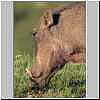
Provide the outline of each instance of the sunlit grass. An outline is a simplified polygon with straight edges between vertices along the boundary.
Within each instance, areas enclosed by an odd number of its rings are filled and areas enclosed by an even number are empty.
[[[32,97],[49,97],[49,98],[56,97],[64,97],[68,98],[75,97],[85,97],[86,87],[86,68],[85,64],[65,64],[65,66],[54,75],[51,79],[49,83],[44,89],[45,90],[43,94],[40,96],[37,93],[36,94],[34,88],[32,91],[31,89],[32,95]],[[25,69],[31,67],[32,63],[34,63],[29,55],[25,55],[26,54],[22,55],[19,55],[14,58],[14,97],[28,97],[28,83],[29,79],[25,72]]]

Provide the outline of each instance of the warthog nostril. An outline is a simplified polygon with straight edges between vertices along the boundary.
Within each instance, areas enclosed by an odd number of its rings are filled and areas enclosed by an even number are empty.
[[[43,75],[43,72],[34,72],[34,73],[30,71],[30,70],[26,68],[26,70],[25,70],[27,75],[33,80],[35,80],[39,78]]]
[[[33,78],[40,78],[43,74],[43,72],[32,73],[31,71],[31,73]]]

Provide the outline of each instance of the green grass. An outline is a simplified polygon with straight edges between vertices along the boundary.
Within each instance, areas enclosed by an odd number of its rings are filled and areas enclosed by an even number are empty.
[[[51,98],[56,97],[61,97],[65,98],[80,97],[85,96],[86,88],[86,65],[84,64],[65,64],[65,66],[54,75],[51,79],[48,85],[43,89],[45,90],[43,94],[41,96],[36,93],[34,89],[32,91],[31,89],[32,97],[47,97]],[[25,72],[25,68],[27,68],[31,66],[34,61],[32,61],[31,57],[29,55],[25,55],[25,54],[23,55],[19,55],[14,58],[14,97],[27,97],[29,92],[28,90],[29,86],[28,88],[29,79]]]

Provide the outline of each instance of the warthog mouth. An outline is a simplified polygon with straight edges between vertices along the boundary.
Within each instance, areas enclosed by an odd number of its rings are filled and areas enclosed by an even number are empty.
[[[31,69],[26,68],[26,70],[25,70],[27,75],[29,76],[30,80],[34,82],[36,87],[37,87],[38,83],[37,83],[35,78],[33,76],[30,70]]]
[[[43,74],[42,72],[36,76],[32,74],[35,74],[33,73],[32,73],[30,69],[26,68],[26,70],[25,70],[27,75],[32,79],[32,81],[36,82],[34,83],[40,83],[38,81],[40,80]]]
[[[45,80],[41,80],[41,76],[39,77],[34,77],[30,69],[26,68],[26,70],[25,70],[27,75],[28,75],[31,81],[35,83],[35,87],[33,88],[36,88],[38,90],[43,90],[43,89],[45,86]]]

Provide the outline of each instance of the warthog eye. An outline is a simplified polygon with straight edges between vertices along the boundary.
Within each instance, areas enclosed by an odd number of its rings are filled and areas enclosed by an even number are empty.
[[[37,33],[37,29],[35,28],[33,28],[33,34],[31,35],[35,36]]]
[[[32,36],[33,35],[34,37],[37,33],[38,32],[33,32]]]

